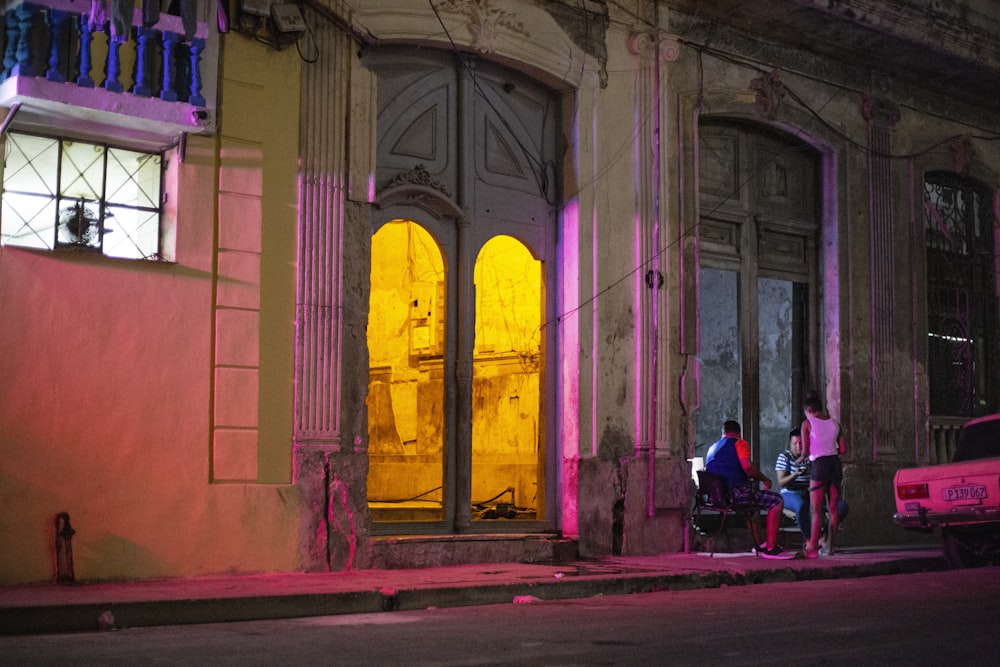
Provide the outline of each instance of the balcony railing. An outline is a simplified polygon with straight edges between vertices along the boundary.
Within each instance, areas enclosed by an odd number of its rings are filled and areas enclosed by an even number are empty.
[[[161,146],[173,141],[180,133],[209,131],[214,127],[213,93],[207,99],[204,89],[203,61],[210,34],[207,22],[186,20],[190,28],[185,32],[184,18],[163,13],[153,25],[143,25],[142,9],[134,9],[131,24],[117,31],[112,27],[110,2],[105,16],[92,17],[92,0],[45,0],[14,4],[5,11],[2,35],[3,68],[0,77],[0,106],[19,104],[18,126],[30,130],[36,125],[50,132],[61,129],[80,134],[107,137],[109,132],[135,143]],[[210,63],[218,62],[213,52]]]
[[[949,462],[954,454],[960,434],[968,417],[957,417],[931,416],[929,421],[930,433],[928,456],[928,463],[935,465]]]

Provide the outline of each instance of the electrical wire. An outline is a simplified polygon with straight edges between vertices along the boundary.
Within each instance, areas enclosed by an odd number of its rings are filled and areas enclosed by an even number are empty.
[[[523,144],[506,119],[483,89],[473,68],[469,66],[468,59],[453,38],[433,0],[427,0],[453,52],[470,78],[479,96],[485,101],[516,143],[531,165],[540,191],[553,206],[553,213],[557,215],[564,212],[568,201],[576,199],[587,190],[601,185],[605,176],[634,148],[644,119],[637,118],[628,140],[612,152],[609,158],[588,181],[578,184],[573,192],[565,194],[563,204],[552,203],[547,163],[541,161]],[[911,160],[930,153],[964,135],[951,135],[920,150],[903,154],[883,153],[855,139],[823,117],[821,112],[835,99],[836,91],[817,109],[810,106],[794,89],[782,83],[782,90],[823,127],[851,147],[870,155],[896,160]],[[748,59],[740,58],[711,46],[719,26],[719,21],[713,21],[704,42],[696,43],[678,35],[678,41],[696,51],[698,88],[697,107],[702,108],[704,99],[704,55],[768,75],[773,72]],[[561,322],[635,276],[637,272],[644,271],[665,252],[675,247],[693,231],[699,221],[694,221],[666,244],[636,266],[576,305],[540,325],[539,331]],[[757,176],[751,174],[711,210],[703,213],[699,217],[710,216],[733,198]],[[617,7],[645,25],[649,22],[615,2]],[[1000,136],[965,135],[982,141],[997,141]],[[907,0],[907,5],[900,9],[895,22],[900,21],[913,0]],[[791,128],[807,137],[806,126]],[[369,32],[366,43],[370,44],[378,42]],[[789,147],[785,150],[807,150],[808,146],[797,148]],[[665,96],[668,89],[662,89],[657,94]],[[303,0],[314,8],[314,0]],[[651,105],[650,114],[657,105]]]

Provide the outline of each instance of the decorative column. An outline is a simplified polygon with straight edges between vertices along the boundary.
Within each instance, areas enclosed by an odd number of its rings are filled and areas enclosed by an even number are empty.
[[[339,451],[341,445],[339,416],[340,402],[341,268],[342,238],[344,221],[346,140],[342,128],[345,116],[345,96],[340,92],[346,65],[342,64],[344,49],[338,47],[335,31],[324,31],[325,41],[317,47],[321,55],[317,61],[303,68],[300,132],[301,175],[300,180],[299,251],[294,432],[296,446],[317,446],[329,451]]]
[[[298,253],[293,426],[293,475],[302,497],[300,521],[300,556],[304,569],[342,571],[369,562],[366,429],[367,351],[365,336],[367,289],[355,283],[347,294],[343,288],[343,272],[371,270],[364,254],[370,246],[371,225],[364,203],[351,200],[348,194],[348,108],[359,103],[353,96],[353,45],[343,33],[313,14],[306,19],[314,28],[316,60],[302,68],[300,98]],[[364,113],[358,113],[359,124],[364,128]],[[352,132],[356,140],[364,131]]]
[[[655,119],[658,98],[654,40],[649,33],[635,33],[630,36],[628,46],[636,61],[637,78],[633,103],[633,114],[636,126],[635,159],[636,207],[633,232],[637,250],[636,265],[643,268],[633,276],[636,314],[635,377],[635,398],[638,407],[635,428],[635,444],[637,457],[645,450],[653,451],[655,434],[650,431],[656,417],[650,408],[655,399],[655,360],[650,354],[655,348],[655,329],[654,314],[662,273],[659,268],[656,240],[658,229],[656,217],[656,170],[658,124]]]
[[[629,50],[635,56],[638,76],[634,104],[637,133],[635,162],[636,168],[635,178],[637,191],[635,222],[638,255],[635,262],[644,269],[635,273],[636,314],[637,322],[635,393],[638,408],[635,427],[636,456],[645,450],[649,460],[646,510],[649,517],[653,517],[655,505],[655,460],[660,431],[667,420],[660,394],[665,385],[659,361],[662,355],[659,346],[660,317],[666,268],[660,234],[661,153],[660,149],[661,111],[660,101],[661,63],[674,61],[680,55],[677,41],[669,38],[654,43],[654,36],[646,33],[634,33],[629,40]]]
[[[895,367],[893,338],[895,299],[894,281],[895,269],[893,238],[893,215],[890,155],[892,146],[891,130],[901,117],[897,106],[889,101],[866,95],[864,99],[863,112],[868,123],[869,225],[870,232],[871,348],[873,449],[872,456],[892,454],[897,450],[892,428],[895,423]]]

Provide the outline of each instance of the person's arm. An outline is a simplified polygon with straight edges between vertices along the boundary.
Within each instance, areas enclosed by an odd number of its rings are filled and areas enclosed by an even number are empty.
[[[808,460],[810,449],[810,442],[811,426],[808,419],[803,421],[800,429],[802,446],[800,456],[798,460],[800,462]]]
[[[784,460],[786,464],[786,468],[782,469],[776,466],[775,470],[778,482],[780,488],[783,488],[796,479],[801,475],[801,469],[797,468],[794,472],[789,472],[787,465],[790,463],[790,458],[786,456],[780,460]]]
[[[838,446],[838,454],[842,455],[846,453],[846,442],[845,438],[843,434],[843,429],[838,422],[838,432],[837,436]]]
[[[770,489],[772,485],[771,479],[764,474],[752,461],[750,457],[750,445],[744,440],[739,440],[736,444],[737,452],[740,463],[747,476],[752,479],[761,481],[766,489]]]

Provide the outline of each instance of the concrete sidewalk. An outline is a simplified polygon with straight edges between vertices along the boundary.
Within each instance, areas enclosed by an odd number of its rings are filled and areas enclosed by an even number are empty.
[[[848,548],[824,559],[765,560],[749,554],[670,553],[647,557],[617,557],[564,564],[524,564],[514,563],[463,565],[413,570],[361,570],[337,573],[295,573],[69,585],[46,585],[0,588],[0,634],[95,631],[143,626],[238,621],[406,610],[454,606],[528,602],[658,591],[897,574],[946,569],[939,548]]]

